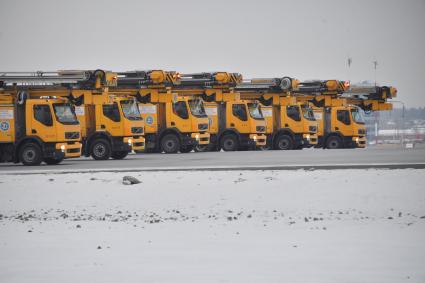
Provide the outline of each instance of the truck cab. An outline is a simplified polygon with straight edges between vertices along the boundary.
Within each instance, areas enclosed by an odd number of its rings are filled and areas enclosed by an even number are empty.
[[[315,116],[319,123],[318,131],[319,135],[319,146],[330,149],[345,148],[364,148],[366,145],[366,129],[362,113],[359,107],[353,106],[332,106],[334,107],[315,108],[314,110]]]
[[[43,161],[48,164],[57,164],[66,158],[80,157],[81,153],[81,128],[73,107],[66,98],[45,97],[33,98],[29,98],[27,93],[23,91],[16,93],[0,93],[1,100],[0,111],[1,115],[0,122],[1,126],[0,143],[0,160],[8,162],[12,161],[16,163],[21,162],[25,165],[38,165]]]
[[[203,102],[200,98],[194,97],[183,97],[174,95],[172,100],[156,103],[139,103],[139,108],[142,116],[146,124],[146,149],[149,151],[163,151],[166,153],[175,153],[179,151],[183,153],[190,152],[196,145],[206,145],[210,143],[209,124],[209,120],[205,110]]]
[[[108,94],[96,95],[86,94],[84,104],[77,107],[78,118],[82,126],[82,136],[84,143],[84,152],[85,156],[91,156],[97,160],[105,160],[110,158],[117,159],[125,158],[130,151],[135,150],[143,150],[145,146],[144,131],[144,123],[135,99],[129,96]]]
[[[232,151],[251,148],[258,148],[266,145],[266,121],[262,113],[260,104],[256,101],[240,100],[231,100],[233,101],[221,102],[206,102],[206,111],[208,115],[210,125],[211,141],[216,147],[215,149],[221,148],[226,151]]]
[[[268,141],[271,147],[278,150],[282,150],[301,149],[305,147],[311,147],[317,144],[318,140],[317,133],[317,123],[312,110],[307,104],[294,102],[290,103],[286,103],[286,97],[280,97],[281,103],[277,106],[273,106],[274,116],[273,134],[268,137]]]

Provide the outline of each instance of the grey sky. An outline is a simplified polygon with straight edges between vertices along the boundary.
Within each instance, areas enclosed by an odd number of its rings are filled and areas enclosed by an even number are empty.
[[[374,80],[373,60],[378,60],[377,81],[381,84],[392,84],[400,90],[398,100],[404,101],[410,107],[425,106],[425,94],[422,90],[425,84],[425,0],[397,1],[263,1],[99,1],[76,0],[70,1],[34,1],[0,0],[0,71],[44,70],[100,68],[116,70],[155,69],[175,70],[180,72],[211,71],[219,70],[241,72],[245,78],[271,76],[275,77],[292,76],[301,79],[327,79]],[[346,60],[349,55],[354,60],[349,72]]]

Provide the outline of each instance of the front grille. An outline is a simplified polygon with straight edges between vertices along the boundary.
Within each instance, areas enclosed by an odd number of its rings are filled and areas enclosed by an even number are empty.
[[[364,129],[359,129],[358,132],[359,135],[365,135],[366,134],[366,130]]]
[[[65,139],[79,139],[80,137],[80,133],[78,132],[65,132]]]
[[[256,129],[257,132],[265,132],[265,126],[257,126]]]
[[[138,143],[134,143],[134,146],[138,147],[143,146],[146,144],[143,142],[136,142]]]
[[[208,123],[204,123],[202,124],[198,124],[198,130],[208,130]]]
[[[132,127],[131,129],[131,133],[134,134],[143,134],[143,127]]]
[[[314,133],[318,132],[317,131],[317,127],[315,126],[309,126],[309,132]]]
[[[78,148],[73,148],[71,149],[67,149],[67,153],[76,153],[80,152],[80,149]]]
[[[200,141],[207,141],[210,139],[207,137],[203,137],[205,138],[200,138]]]

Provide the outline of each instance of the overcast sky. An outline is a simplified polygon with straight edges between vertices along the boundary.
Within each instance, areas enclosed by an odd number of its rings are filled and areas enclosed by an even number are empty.
[[[198,0],[188,1],[116,1],[60,0],[40,1],[0,0],[0,71],[21,71],[71,69],[91,69],[100,68],[118,71],[140,69],[164,69],[182,72],[221,71],[241,72],[245,78],[290,76],[302,79],[336,79],[356,81],[365,80],[375,81],[373,61],[378,61],[377,80],[380,85],[394,85],[399,89],[399,99],[410,107],[425,106],[425,0],[395,1],[384,0],[380,1],[233,1],[229,0],[202,1]],[[347,57],[352,57],[351,69],[347,65]]]

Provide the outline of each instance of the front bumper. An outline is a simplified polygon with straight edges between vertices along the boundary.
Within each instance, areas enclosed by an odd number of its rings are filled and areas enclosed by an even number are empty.
[[[56,143],[55,146],[56,151],[58,154],[59,155],[64,155],[64,158],[73,158],[80,157],[81,155],[82,144],[79,142],[68,143],[64,142],[65,143]]]
[[[210,143],[210,133],[206,132],[204,133],[192,133],[191,136],[192,139],[195,139],[196,143],[196,144],[201,145],[206,145]]]
[[[306,147],[310,146],[314,146],[318,144],[318,136],[315,132],[315,134],[311,134],[311,133],[309,134],[303,134],[303,145]]]
[[[267,138],[265,134],[250,134],[249,137],[250,143],[258,147],[261,146],[265,146],[267,141]]]
[[[142,136],[139,136],[135,137],[124,137],[123,140],[124,144],[126,144],[129,146],[130,150],[141,151],[143,151],[145,148],[145,138]]]
[[[361,148],[365,148],[366,146],[366,138],[365,136],[362,136],[358,137],[352,137],[352,143],[356,146],[354,147]]]

